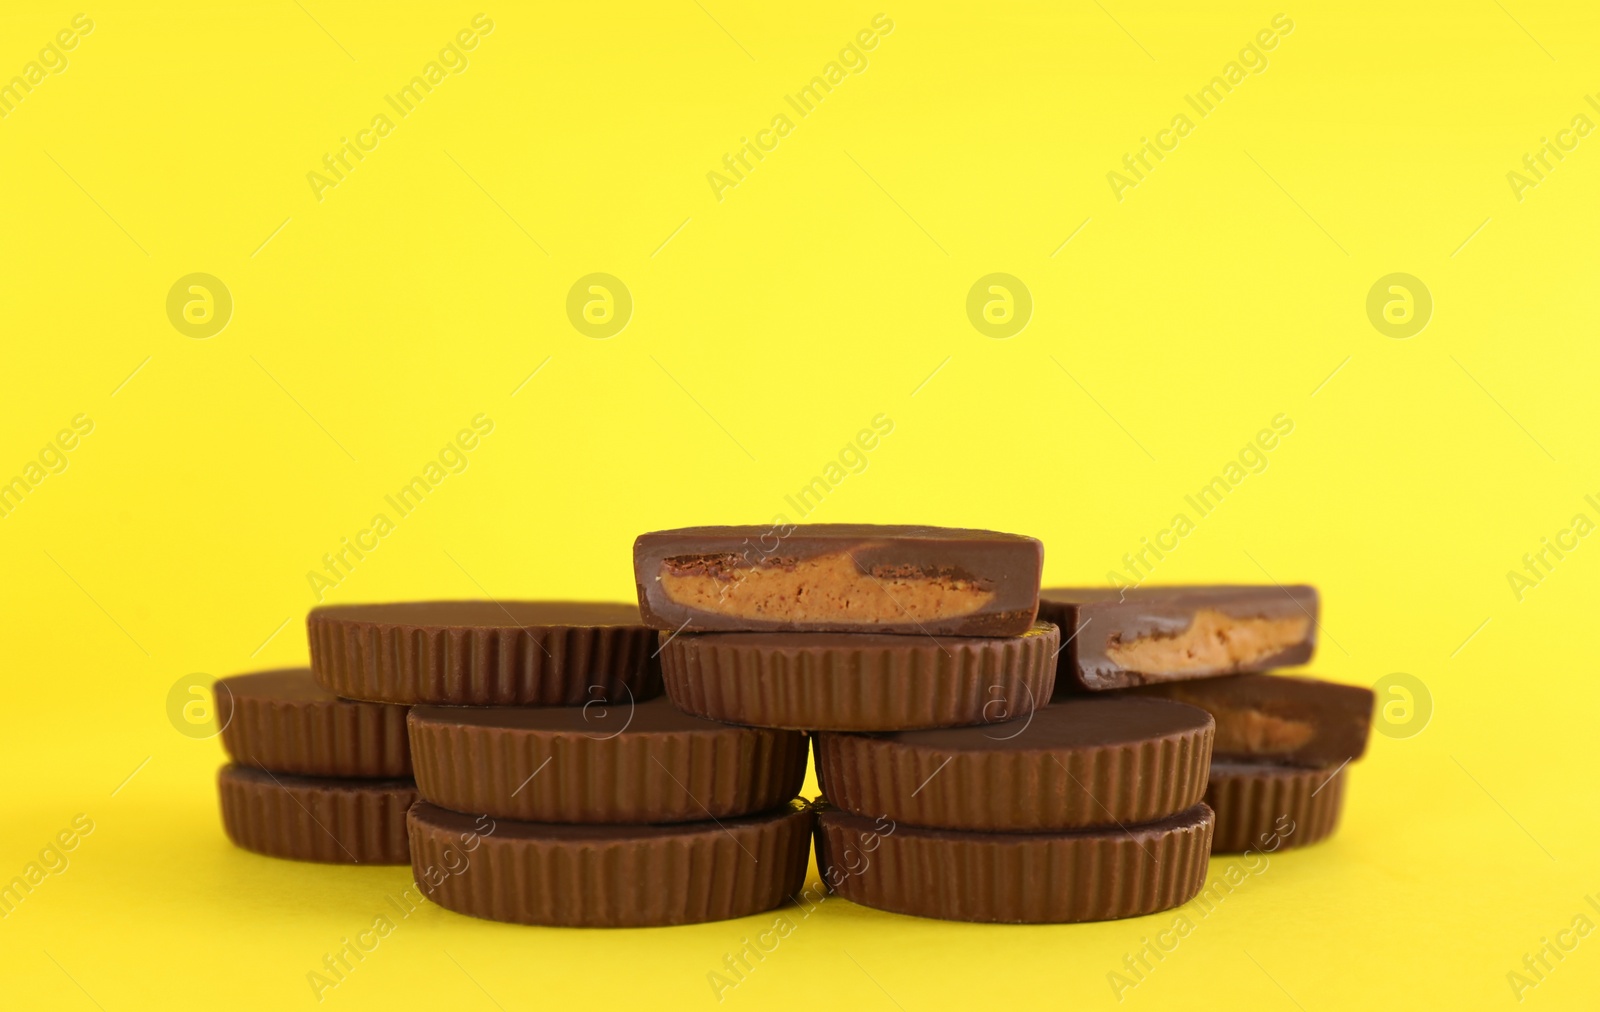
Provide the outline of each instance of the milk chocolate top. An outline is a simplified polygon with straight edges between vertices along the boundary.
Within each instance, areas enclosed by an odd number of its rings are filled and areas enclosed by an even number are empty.
[[[1066,647],[1059,656],[1058,691],[1070,691],[1072,686],[1097,690],[1256,671],[1304,663],[1313,655],[1317,631],[1318,595],[1312,586],[1219,586],[1113,587],[1045,589],[1040,595],[1040,618],[1059,624]]]
[[[561,735],[584,735],[596,739],[612,737],[625,733],[632,736],[656,733],[693,733],[728,736],[751,730],[688,714],[676,708],[664,696],[633,705],[623,702],[599,705],[544,707],[480,707],[422,706],[414,708],[413,723],[422,723]]]
[[[460,628],[587,627],[633,626],[641,624],[638,611],[631,604],[604,602],[448,600],[440,601],[326,605],[313,608],[309,621],[337,621],[388,626],[406,626],[436,628]]]
[[[635,572],[641,612],[646,625],[670,631],[871,631],[896,634],[1011,636],[1023,633],[1035,622],[1043,549],[1038,539],[992,531],[895,525],[821,524],[698,527],[642,534],[634,544]]]
[[[720,822],[704,821],[682,824],[643,824],[626,826],[572,823],[537,823],[506,820],[495,822],[492,839],[506,841],[596,841],[664,839],[696,836],[717,837],[746,826],[768,822],[774,819],[809,811],[811,806],[802,798],[793,798],[770,810]],[[456,833],[469,833],[478,822],[478,817],[438,808],[425,801],[417,814],[432,824]]]
[[[317,683],[307,668],[286,668],[230,676],[219,681],[226,682],[228,694],[235,699],[319,703],[335,703],[340,699]],[[219,724],[223,720],[219,714]]]
[[[1204,711],[1192,705],[1153,705],[1157,700],[1091,697],[1066,700],[1035,710],[1030,721],[1026,716],[1011,722],[975,727],[951,727],[899,732],[875,736],[898,747],[934,750],[942,754],[985,756],[997,750],[1051,753],[1141,743],[1163,737],[1205,732],[1212,724]]]
[[[1130,691],[1142,696],[1156,696],[1179,701],[1208,710],[1217,722],[1214,756],[1221,760],[1263,761],[1302,766],[1330,766],[1362,757],[1366,749],[1375,697],[1370,689],[1301,677],[1265,674],[1244,674],[1235,676],[1153,685]]]

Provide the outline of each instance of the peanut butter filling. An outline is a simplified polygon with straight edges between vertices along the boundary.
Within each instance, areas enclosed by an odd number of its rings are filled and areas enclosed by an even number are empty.
[[[790,622],[838,621],[863,625],[958,618],[976,613],[995,599],[995,593],[977,581],[948,574],[927,574],[907,566],[881,567],[863,573],[849,552],[837,552],[800,560],[775,559],[756,566],[729,564],[728,560],[702,557],[664,560],[657,578],[668,599],[685,608],[748,619],[772,618]]]
[[[1308,723],[1284,719],[1253,710],[1226,710],[1213,707],[1211,711],[1216,721],[1216,737],[1217,747],[1233,752],[1267,756],[1290,752],[1300,747],[1310,740],[1314,733],[1313,727]]]
[[[1232,707],[1221,705],[1206,691],[1184,691],[1187,685],[1204,686],[1205,681],[1188,683],[1177,682],[1163,688],[1161,695],[1175,701],[1189,704],[1210,711],[1215,721],[1215,751],[1265,756],[1288,753],[1306,744],[1315,734],[1315,727],[1307,721],[1283,718],[1249,707]]]
[[[1157,634],[1139,637],[1127,642],[1114,639],[1107,644],[1106,653],[1109,659],[1128,670],[1156,674],[1193,674],[1227,672],[1276,654],[1305,640],[1311,620],[1304,615],[1284,618],[1235,618],[1214,609],[1197,610],[1189,628],[1174,635]]]

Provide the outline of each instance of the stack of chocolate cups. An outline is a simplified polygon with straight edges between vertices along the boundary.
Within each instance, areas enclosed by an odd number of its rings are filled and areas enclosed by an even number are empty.
[[[219,770],[218,783],[225,832],[239,847],[271,856],[299,860],[356,864],[407,864],[406,812],[417,799],[406,729],[406,707],[342,699],[316,682],[309,670],[301,668],[258,672],[220,679],[212,686],[223,745],[233,762]]]
[[[501,921],[558,926],[638,926],[679,924],[741,916],[778,906],[803,884],[812,823],[811,806],[796,799],[805,771],[805,741],[799,733],[733,727],[679,713],[661,698],[654,632],[641,625],[634,605],[463,601],[321,607],[309,615],[312,666],[318,680],[341,695],[412,705],[407,720],[419,800],[407,817],[411,863],[421,892],[448,910]]]
[[[1040,614],[1078,632],[1059,658],[1057,699],[1084,699],[1090,694],[1170,700],[1207,710],[1217,723],[1206,802],[1217,814],[1212,851],[1220,854],[1302,847],[1326,839],[1336,829],[1344,804],[1347,766],[1366,751],[1375,696],[1370,689],[1272,672],[1277,668],[1309,662],[1315,651],[1320,598],[1313,587],[1272,585],[1049,589],[1042,592]]]
[[[815,739],[819,783],[835,810],[822,814],[818,835],[819,863],[829,887],[846,898],[880,909],[944,919],[987,922],[1062,923],[1138,916],[1179,906],[1200,891],[1210,855],[1213,813],[1201,800],[1206,788],[1214,724],[1204,710],[1163,700],[1093,699],[1054,703],[1019,721],[992,725],[874,735],[825,733]]]
[[[1203,887],[1209,854],[1303,846],[1330,836],[1340,819],[1348,764],[1365,752],[1374,697],[1370,690],[1271,672],[1312,658],[1319,602],[1313,587],[1235,586],[1040,590],[1043,548],[1036,539],[988,531],[868,525],[691,528],[641,535],[633,552],[639,604],[461,601],[319,607],[307,618],[312,666],[223,678],[214,689],[224,745],[233,762],[218,773],[225,831],[240,847],[277,857],[348,864],[411,864],[422,893],[449,910],[502,921],[557,926],[656,926],[734,918],[778,907],[802,888],[813,832],[823,881],[831,892],[879,909],[944,919],[1028,923],[1098,920],[1146,914],[1184,904]],[[801,800],[809,736],[823,798]]]
[[[695,528],[646,534],[635,543],[635,568],[644,620],[661,631],[663,676],[668,695],[679,708],[716,720],[811,731],[822,793],[817,828],[818,867],[830,891],[871,907],[938,918],[984,921],[1061,922],[1131,916],[1177,906],[1199,891],[1209,853],[1211,813],[1202,803],[1214,724],[1205,712],[1180,704],[1149,700],[1098,700],[1041,709],[1051,697],[1061,634],[1055,624],[1036,621],[1043,548],[1036,539],[987,531],[851,525],[782,528]]]

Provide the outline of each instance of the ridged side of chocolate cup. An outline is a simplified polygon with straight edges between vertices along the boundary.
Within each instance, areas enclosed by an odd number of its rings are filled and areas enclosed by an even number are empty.
[[[278,697],[262,692],[229,691],[253,676],[220,679],[214,687],[217,717],[225,750],[235,762],[276,772],[313,776],[371,778],[408,778],[413,774],[404,706],[329,698]],[[315,684],[308,669],[303,675],[308,686]]]
[[[1133,917],[1180,906],[1195,896],[1203,886],[1209,859],[1214,815],[1202,803],[1166,820],[1126,828],[1063,834],[969,833],[895,826],[826,808],[819,811],[817,829],[818,863],[825,883],[838,895],[862,905],[893,912],[947,920],[1011,923],[1064,923]]]
[[[410,723],[419,794],[427,801],[450,810],[532,822],[607,823],[680,823],[726,818],[777,808],[798,794],[806,773],[807,742],[799,732],[726,726],[713,731],[588,734],[458,724],[442,714],[433,720],[429,708],[414,710]]]
[[[1335,831],[1342,811],[1347,768],[1303,768],[1237,763],[1214,763],[1205,800],[1217,813],[1213,851],[1220,854],[1307,846],[1323,840]]]
[[[978,724],[1017,718],[1049,701],[1054,683],[1059,629],[1041,622],[1024,636],[1000,638],[788,633],[775,635],[748,633],[662,634],[662,674],[668,696],[677,707],[691,713],[733,723],[814,730],[883,731]]]
[[[407,810],[418,799],[414,785],[410,780],[365,780],[277,775],[245,766],[229,765],[219,769],[218,782],[224,831],[237,846],[268,856],[323,863],[404,865],[409,861],[405,819]]]
[[[651,698],[661,693],[660,671],[652,658],[657,633],[642,626],[433,627],[348,620],[312,614],[307,620],[312,669],[320,683],[342,697],[402,704],[552,706]]]
[[[575,827],[501,821],[484,830],[478,820],[419,801],[408,817],[414,873],[421,891],[439,905],[462,914],[506,922],[571,927],[636,927],[687,924],[736,918],[775,908],[800,891],[808,864],[813,816],[811,805],[798,800],[777,811],[735,820],[668,826]]]
[[[1089,749],[963,751],[960,755],[934,747],[908,746],[887,738],[853,734],[826,733],[814,737],[819,787],[830,803],[844,811],[870,818],[882,816],[912,826],[983,832],[1039,832],[1149,822],[1186,810],[1203,800],[1211,761],[1211,727],[1202,726],[1188,732]],[[1002,724],[992,734],[1011,733]]]

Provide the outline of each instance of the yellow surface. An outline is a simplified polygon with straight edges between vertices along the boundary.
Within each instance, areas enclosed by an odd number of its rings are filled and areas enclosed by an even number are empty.
[[[1518,1003],[1511,973],[1549,938],[1578,944],[1520,996],[1527,1007],[1592,1007],[1600,982],[1600,935],[1557,934],[1600,921],[1593,641],[1597,557],[1582,537],[1599,518],[1593,239],[1600,214],[1600,140],[1562,131],[1600,123],[1593,5],[1306,3],[1280,36],[1270,6],[1089,3],[888,8],[816,4],[517,5],[434,8],[305,2],[96,6],[78,35],[72,8],[12,3],[0,16],[0,77],[36,82],[0,117],[4,325],[0,473],[28,483],[0,522],[6,650],[0,879],[21,875],[63,829],[75,849],[0,921],[0,987],[5,1008],[314,1008],[308,973],[381,914],[408,871],[301,866],[237,852],[221,836],[212,779],[222,751],[169,719],[168,691],[187,677],[303,662],[312,573],[348,540],[376,546],[321,590],[328,602],[454,595],[628,597],[633,535],[680,524],[801,519],[789,498],[824,476],[807,518],[985,526],[1043,537],[1049,583],[1104,583],[1146,539],[1167,543],[1155,581],[1315,581],[1325,598],[1320,674],[1361,685],[1404,672],[1421,691],[1387,697],[1395,726],[1352,771],[1345,826],[1329,844],[1273,856],[1118,1002],[1111,974],[1175,915],[1075,927],[977,927],[896,917],[828,900],[720,1003],[725,1008],[1507,1008]],[[425,905],[320,1002],[328,1008],[718,1008],[707,975],[774,916],[670,930],[569,933],[477,922]],[[433,460],[440,480],[408,516],[384,503]],[[745,140],[775,146],[741,179],[707,180]],[[1176,146],[1140,178],[1107,179],[1145,140]],[[439,84],[404,116],[387,102],[433,62]],[[1238,61],[1237,85],[1203,117],[1187,100]],[[1519,592],[1508,577],[1548,540],[1569,546]],[[838,84],[804,116],[786,102],[834,62]],[[1185,501],[1236,461],[1224,499],[1204,517]],[[348,140],[373,146],[340,180],[322,164]],[[1574,147],[1537,178],[1524,165],[1548,140]],[[1275,417],[1293,429],[1264,454],[1249,447]],[[460,453],[450,444],[477,417],[493,430]],[[893,428],[867,452],[852,444],[881,415]],[[863,30],[873,50],[839,54]],[[38,55],[65,30],[71,51]],[[1272,51],[1239,54],[1265,30]],[[472,51],[439,53],[464,30]]]

